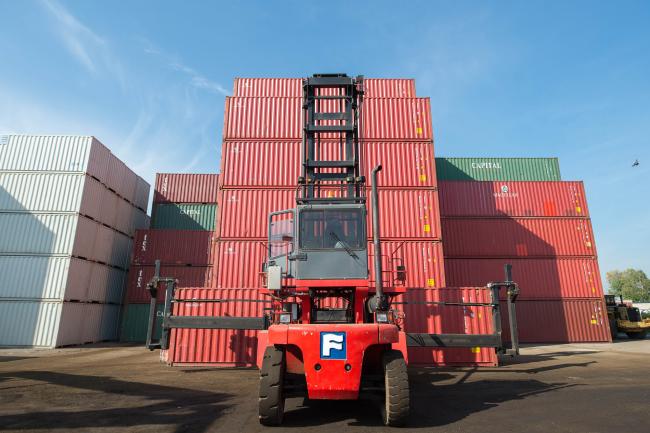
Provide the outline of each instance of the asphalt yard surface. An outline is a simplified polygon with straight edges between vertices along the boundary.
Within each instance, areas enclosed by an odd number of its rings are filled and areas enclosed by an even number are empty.
[[[258,371],[252,369],[172,368],[159,364],[157,352],[149,352],[141,347],[112,345],[96,345],[52,350],[0,350],[0,431],[156,432],[253,432],[257,431],[370,432],[395,430],[381,425],[378,403],[371,400],[332,402],[292,398],[287,401],[284,425],[278,429],[259,426],[257,415]],[[463,432],[627,432],[638,433],[650,431],[650,339],[642,341],[622,341],[612,344],[581,344],[527,347],[517,360],[505,359],[501,367],[472,369],[410,369],[412,419],[404,431]]]

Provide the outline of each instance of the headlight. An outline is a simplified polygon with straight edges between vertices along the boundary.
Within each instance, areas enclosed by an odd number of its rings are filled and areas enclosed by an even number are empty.
[[[389,313],[387,312],[376,312],[375,314],[375,318],[377,323],[389,323]]]
[[[291,322],[291,313],[281,313],[279,318],[279,322],[282,324],[290,324]]]

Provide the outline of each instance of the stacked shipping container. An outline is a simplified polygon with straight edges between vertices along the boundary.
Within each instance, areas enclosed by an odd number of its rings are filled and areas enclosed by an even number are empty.
[[[148,226],[147,207],[149,185],[134,173],[95,138],[84,136],[39,136],[13,135],[0,137],[0,273],[0,345],[50,347],[116,339],[118,319],[134,230]]]
[[[258,271],[265,258],[264,242],[267,237],[268,213],[294,207],[297,179],[300,174],[302,126],[302,85],[300,79],[236,79],[232,97],[226,99],[226,108],[222,152],[216,249],[214,259],[218,272],[212,273],[212,292],[204,291],[202,296],[214,296],[215,291],[231,290],[230,296],[251,297],[259,285]],[[380,191],[381,232],[384,256],[401,257],[408,268],[407,287],[424,292],[422,296],[437,297],[437,289],[445,286],[437,188],[430,114],[429,98],[416,98],[414,80],[379,80],[367,79],[361,122],[363,139],[360,146],[363,173],[370,179],[370,171],[378,162],[384,165],[379,181]],[[224,345],[220,339],[237,339],[237,331],[178,330],[173,332],[171,351],[164,355],[167,362],[174,364],[192,364],[249,365],[255,360],[255,333],[245,336],[251,345]],[[490,351],[467,351],[453,354],[456,362],[474,364],[492,364],[496,361]],[[442,350],[428,350],[411,355],[415,362],[429,363],[447,362]],[[429,316],[417,314],[409,318],[414,327],[436,332],[427,325]],[[338,145],[323,142],[321,159],[336,159]]]
[[[218,174],[184,174],[158,173],[156,177],[152,210],[151,229],[138,231],[135,240],[131,268],[128,275],[126,302],[122,324],[121,337],[123,341],[143,342],[146,338],[150,297],[145,285],[153,277],[155,260],[161,260],[161,275],[177,278],[179,287],[205,286],[211,281],[213,260],[212,253],[217,204]],[[164,301],[164,293],[161,289],[159,293],[159,301]]]
[[[517,304],[520,340],[525,343],[552,342],[609,341],[608,322],[603,303],[603,291],[583,182],[560,182],[556,159],[472,158],[438,158],[436,164],[439,169],[442,231],[445,242],[445,269],[449,285],[480,285],[503,278],[503,264],[513,264],[513,279],[519,283],[521,291]]]

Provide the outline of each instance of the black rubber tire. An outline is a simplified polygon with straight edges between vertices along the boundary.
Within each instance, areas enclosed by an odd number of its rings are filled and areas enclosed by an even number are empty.
[[[611,320],[609,321],[611,336],[612,340],[614,340],[618,338],[618,331],[617,324],[616,320]]]
[[[402,426],[406,424],[409,416],[410,406],[409,383],[406,363],[401,352],[396,350],[389,350],[384,352],[382,360],[384,372],[385,386],[385,400],[382,406],[382,415],[384,424],[388,426]]]
[[[645,339],[647,334],[647,331],[643,330],[645,331],[637,332],[630,332],[626,333],[629,339]]]
[[[271,426],[277,426],[282,423],[284,412],[284,401],[283,385],[285,369],[284,351],[275,347],[271,346],[266,348],[263,359],[262,368],[260,372],[259,403],[259,421],[262,425]]]

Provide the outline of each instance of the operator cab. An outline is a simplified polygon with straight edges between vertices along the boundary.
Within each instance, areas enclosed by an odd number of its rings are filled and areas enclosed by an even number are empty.
[[[268,258],[267,266],[279,266],[283,277],[299,280],[356,280],[368,278],[368,262],[366,216],[366,204],[316,205],[299,205],[294,209],[272,213],[269,218]]]

